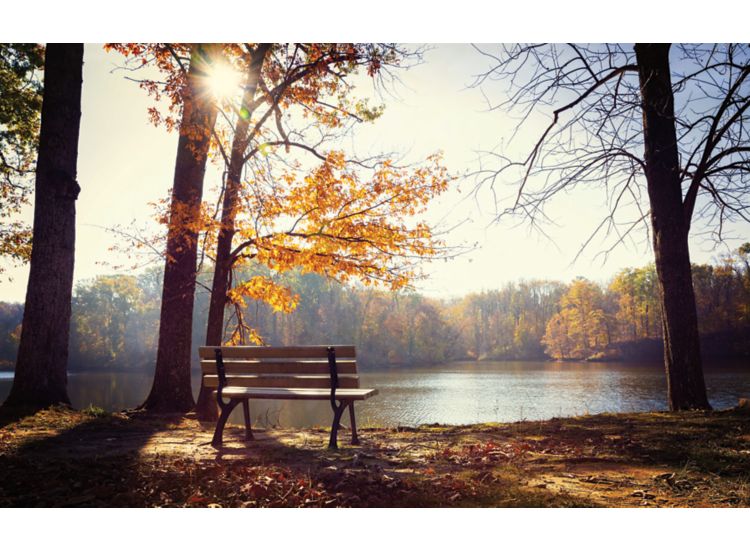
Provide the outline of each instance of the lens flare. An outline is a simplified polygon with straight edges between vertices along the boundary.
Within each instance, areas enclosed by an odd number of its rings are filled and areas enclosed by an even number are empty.
[[[239,92],[240,76],[231,66],[221,64],[213,67],[208,78],[208,86],[213,96],[218,100],[224,100],[233,98]]]

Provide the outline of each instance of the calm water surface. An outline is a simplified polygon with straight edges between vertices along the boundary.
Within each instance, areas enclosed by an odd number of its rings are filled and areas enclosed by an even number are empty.
[[[379,388],[381,394],[356,406],[358,425],[416,425],[424,423],[457,424],[540,419],[589,413],[666,410],[666,384],[662,365],[525,362],[460,362],[451,364],[402,370],[362,373],[362,386]],[[136,406],[143,401],[150,388],[151,375],[143,373],[72,373],[69,378],[69,391],[74,407],[84,407],[92,404],[110,410],[119,410]],[[256,423],[291,427],[324,426],[330,424],[331,412],[328,402],[278,401],[261,400],[250,404]],[[709,398],[715,408],[736,406],[739,396],[750,396],[750,364],[707,366],[706,376]],[[13,374],[0,372],[0,402],[10,390]],[[196,395],[198,377],[194,375]]]

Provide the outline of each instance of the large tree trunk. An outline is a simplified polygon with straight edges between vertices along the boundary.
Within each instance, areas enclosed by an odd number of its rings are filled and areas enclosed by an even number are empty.
[[[197,242],[198,238],[197,223],[199,219],[206,162],[217,111],[214,100],[206,91],[205,74],[212,55],[211,46],[197,45],[192,48],[179,136],[171,201],[160,318],[157,358],[153,386],[142,408],[160,412],[187,412],[194,407],[191,378],[192,325],[196,279]]]
[[[21,336],[13,385],[5,406],[41,408],[58,403],[70,403],[67,391],[67,368],[75,244],[75,204],[80,188],[76,180],[81,103],[83,44],[48,44],[46,49],[43,104],[36,174],[33,243]]]
[[[235,234],[235,223],[242,172],[244,167],[251,113],[248,109],[256,93],[265,54],[270,49],[270,44],[260,44],[256,50],[248,71],[242,102],[242,107],[235,128],[222,206],[220,230],[217,241],[216,255],[207,324],[206,346],[219,346],[223,343],[224,327],[224,317],[230,283],[232,242]],[[202,420],[216,420],[218,416],[216,403],[212,396],[211,390],[205,387],[202,380],[196,410],[198,418]]]
[[[671,83],[668,44],[636,44],[635,49],[640,76],[644,129],[646,175],[651,211],[655,260],[659,284],[664,332],[665,365],[668,384],[668,399],[670,410],[709,409],[702,369],[695,297],[692,282],[688,242],[689,225],[684,214],[674,114],[674,100]]]

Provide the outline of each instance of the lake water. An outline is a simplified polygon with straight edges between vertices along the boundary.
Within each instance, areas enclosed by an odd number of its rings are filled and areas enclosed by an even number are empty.
[[[666,410],[666,384],[663,366],[609,363],[500,362],[459,362],[428,367],[361,373],[361,386],[379,388],[379,395],[356,406],[358,425],[411,426],[426,423],[458,424],[543,419],[589,413]],[[151,384],[151,375],[143,373],[72,373],[69,378],[69,393],[74,406],[80,408],[91,404],[110,410],[120,410],[137,406],[145,399]],[[328,402],[283,401],[277,402],[260,400],[250,404],[255,424],[291,427],[328,426],[332,417]],[[706,377],[709,399],[715,408],[735,407],[740,397],[750,397],[750,364],[707,366]],[[12,381],[12,373],[0,373],[0,402],[6,397]],[[197,393],[197,374],[194,378]]]

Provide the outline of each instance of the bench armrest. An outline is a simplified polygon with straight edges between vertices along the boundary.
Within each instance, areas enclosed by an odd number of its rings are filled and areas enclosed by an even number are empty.
[[[331,380],[330,387],[331,385],[331,392],[330,399],[331,405],[334,411],[336,410],[336,390],[338,386],[338,374],[337,370],[335,348],[332,346],[328,346],[327,351],[329,368]]]
[[[223,409],[227,404],[224,403],[222,396],[222,391],[227,384],[225,367],[223,361],[222,349],[218,347],[214,349],[216,366],[218,378],[218,387],[216,393],[218,405]]]

